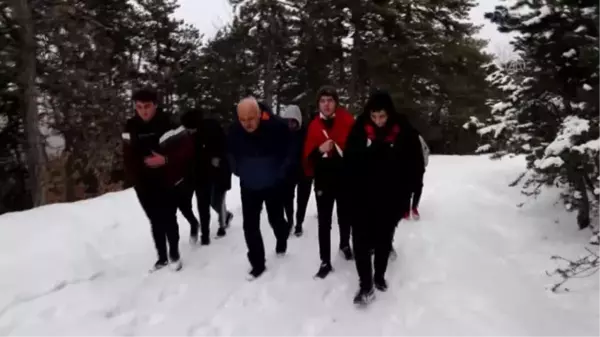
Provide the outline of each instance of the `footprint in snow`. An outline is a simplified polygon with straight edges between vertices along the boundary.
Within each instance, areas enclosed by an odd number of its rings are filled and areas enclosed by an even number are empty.
[[[165,315],[161,314],[153,314],[148,317],[148,324],[151,325],[151,326],[160,324],[165,319]]]
[[[43,310],[39,313],[38,317],[43,319],[46,320],[52,319],[55,318],[60,315],[61,311],[61,308],[57,307],[51,307]]]
[[[345,283],[340,285],[336,285],[335,287],[331,287],[326,290],[323,294],[322,296],[322,300],[327,306],[335,304],[336,301],[341,298],[342,295],[344,295],[348,287]]]
[[[320,334],[328,324],[332,321],[331,317],[317,317],[315,318],[310,318],[307,322],[303,323],[302,328],[301,326],[302,331],[300,335],[315,336]]]
[[[220,328],[214,325],[210,324],[207,325],[193,326],[188,329],[187,334],[189,336],[223,336],[222,332]]]
[[[136,313],[133,311],[129,311],[123,312],[118,308],[117,308],[112,311],[106,313],[105,316],[107,319],[114,320],[116,324],[121,325],[128,325],[128,324],[137,320]]]
[[[422,307],[418,307],[412,309],[407,312],[404,318],[404,320],[405,326],[411,328],[416,326],[420,323],[421,319],[426,310]]]
[[[188,288],[188,284],[180,284],[179,286],[175,287],[169,287],[165,289],[162,290],[158,298],[159,302],[162,302],[171,298],[176,297],[182,295],[186,292]]]

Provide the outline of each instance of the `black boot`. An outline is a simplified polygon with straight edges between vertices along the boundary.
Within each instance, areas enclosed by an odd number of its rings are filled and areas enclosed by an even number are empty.
[[[159,259],[153,266],[151,270],[150,270],[151,272],[159,270],[167,266],[168,266],[169,263],[168,260],[164,259]]]
[[[374,285],[376,289],[382,292],[384,292],[388,290],[388,285],[385,279],[385,278],[376,276],[374,280]]]
[[[331,272],[333,271],[333,269],[330,263],[326,262],[323,262],[320,266],[319,270],[318,271],[315,276],[315,277],[323,279]]]
[[[257,267],[253,267],[251,271],[249,273],[249,278],[250,280],[255,279],[259,277],[266,271],[266,267],[263,265],[264,266]]]
[[[217,232],[217,234],[216,234],[218,238],[221,238],[225,236],[226,234],[226,232],[225,227],[220,227]]]
[[[183,266],[182,265],[181,259],[176,259],[178,260],[172,260],[170,266],[171,269],[176,272],[181,270]]]
[[[276,247],[276,254],[279,255],[285,255],[285,254],[287,250],[287,240],[283,239],[279,239],[281,240],[277,240]]]
[[[374,300],[375,296],[374,290],[375,289],[372,288],[368,289],[360,289],[355,296],[353,301],[355,305],[364,306],[368,305],[369,304]]]
[[[342,253],[343,254],[345,259],[349,261],[354,259],[353,253],[349,245],[345,247],[341,247],[340,249]]]
[[[201,245],[209,245],[210,243],[210,237],[207,235],[202,235],[201,240]]]
[[[303,234],[303,230],[302,225],[296,225],[295,229],[294,234],[296,237],[301,237]]]

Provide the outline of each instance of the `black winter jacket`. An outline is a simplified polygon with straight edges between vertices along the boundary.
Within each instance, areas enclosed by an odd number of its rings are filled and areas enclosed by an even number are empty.
[[[188,112],[182,118],[182,122],[185,127],[193,132],[194,144],[194,159],[190,168],[189,176],[195,184],[216,184],[220,189],[227,190],[231,189],[231,170],[228,163],[226,153],[226,137],[223,129],[218,122],[212,119],[206,119]],[[219,166],[215,166],[213,162],[216,158]]]
[[[418,178],[418,172],[423,166],[423,158],[418,134],[405,117],[398,115],[393,115],[389,117],[387,125],[382,128],[377,128],[370,119],[368,114],[363,114],[358,119],[348,137],[344,158],[344,175],[346,189],[354,219],[367,220],[373,212],[384,212],[384,218],[397,222],[407,210],[403,209],[404,199],[410,197],[410,187],[414,180]]]

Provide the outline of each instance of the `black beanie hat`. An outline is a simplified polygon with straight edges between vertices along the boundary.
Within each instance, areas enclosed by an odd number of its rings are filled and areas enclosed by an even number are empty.
[[[364,113],[368,114],[374,111],[378,111],[385,110],[388,115],[396,115],[396,110],[392,99],[390,95],[387,91],[381,90],[374,90],[371,94],[365,106]]]
[[[316,100],[317,98],[317,104],[318,102],[322,96],[328,96],[333,98],[337,105],[338,103],[339,105],[339,96],[336,89],[332,86],[323,86],[318,90]]]
[[[144,102],[151,102],[155,104],[159,103],[158,102],[158,95],[156,91],[150,88],[144,88],[134,92],[132,96],[132,100],[135,102],[137,101]]]

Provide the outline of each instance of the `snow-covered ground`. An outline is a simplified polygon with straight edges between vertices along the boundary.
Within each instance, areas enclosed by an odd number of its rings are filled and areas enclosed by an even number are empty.
[[[184,269],[177,274],[166,270],[150,275],[146,272],[156,259],[148,224],[131,190],[77,203],[53,205],[0,217],[0,335],[325,335],[599,335],[599,285],[597,276],[570,281],[570,293],[554,294],[544,289],[552,280],[544,274],[556,265],[548,258],[554,254],[575,258],[580,257],[590,232],[577,232],[572,215],[563,213],[561,206],[554,206],[555,195],[548,195],[521,208],[514,206],[522,200],[518,189],[506,187],[520,172],[524,161],[516,159],[493,162],[483,157],[433,156],[426,177],[421,221],[401,222],[394,242],[400,257],[391,263],[388,273],[390,291],[377,294],[377,300],[366,310],[356,309],[351,302],[358,283],[354,265],[336,255],[333,274],[325,280],[312,279],[319,265],[315,200],[310,201],[304,237],[290,239],[288,256],[275,258],[273,234],[263,217],[263,235],[266,241],[268,272],[254,283],[245,280],[248,267],[241,223],[239,195],[236,188],[228,197],[228,204],[236,215],[227,237],[206,247],[193,248],[188,245],[188,224],[180,217]],[[334,227],[332,247],[337,247],[337,231]]]

